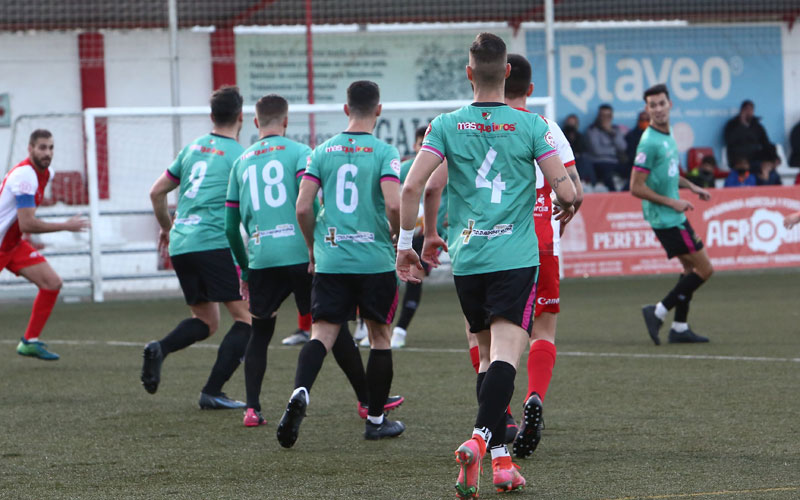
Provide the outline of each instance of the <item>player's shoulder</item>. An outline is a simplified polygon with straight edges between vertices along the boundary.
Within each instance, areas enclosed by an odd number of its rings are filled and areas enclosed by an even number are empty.
[[[38,185],[38,177],[34,167],[30,162],[28,158],[20,162],[9,171],[7,175],[10,182],[26,180]]]

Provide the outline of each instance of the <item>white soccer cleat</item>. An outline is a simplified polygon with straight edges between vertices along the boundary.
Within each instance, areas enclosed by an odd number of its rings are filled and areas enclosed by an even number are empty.
[[[366,325],[364,321],[360,318],[356,320],[357,326],[353,336],[355,341],[360,341],[368,337],[368,330]],[[365,345],[369,345],[368,343]]]
[[[405,347],[406,341],[407,331],[404,329],[399,327],[395,327],[391,339],[391,349],[397,349]]]

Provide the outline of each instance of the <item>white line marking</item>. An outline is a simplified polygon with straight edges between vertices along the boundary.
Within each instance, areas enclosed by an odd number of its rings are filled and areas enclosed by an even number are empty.
[[[577,357],[595,357],[618,358],[647,359],[711,360],[722,361],[769,362],[779,362],[800,363],[800,358],[757,357],[745,356],[702,355],[664,354],[633,353],[593,352],[577,351],[559,351],[558,356]],[[76,340],[47,340],[47,344],[58,345],[101,345],[117,347],[128,347],[143,348],[146,342],[118,341]],[[394,352],[447,353],[466,354],[468,349],[444,348],[425,348],[405,347]],[[218,349],[219,344],[201,343],[189,346],[193,348]],[[288,346],[270,345],[269,349],[290,350],[297,349],[297,346]],[[0,344],[18,344],[17,340],[0,339]]]

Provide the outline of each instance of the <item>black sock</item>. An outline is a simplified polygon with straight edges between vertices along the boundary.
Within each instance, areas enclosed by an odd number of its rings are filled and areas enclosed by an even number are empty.
[[[236,321],[232,326],[223,339],[218,349],[216,361],[212,369],[206,384],[202,391],[204,393],[216,396],[222,392],[222,386],[227,382],[238,367],[245,354],[246,349],[250,336],[251,328],[249,324],[242,322]]]
[[[478,403],[480,406],[481,400],[481,388],[486,375],[486,372],[481,372],[477,374],[476,385],[476,391]]]
[[[197,318],[189,318],[180,322],[177,327],[163,338],[160,342],[163,355],[165,356],[170,353],[183,349],[199,341],[202,341],[210,336],[210,330],[207,324]]]
[[[378,416],[383,415],[386,402],[390,391],[393,376],[392,349],[371,349],[368,360],[366,374],[369,393],[369,416]]]
[[[407,329],[418,307],[421,298],[422,288],[422,283],[411,283],[407,283],[403,299],[403,306],[396,326],[403,329]]]
[[[661,302],[669,311],[680,302],[688,302],[694,291],[698,289],[705,281],[695,272],[691,272],[680,279],[678,283],[667,295]]]
[[[501,361],[495,361],[491,364],[481,385],[480,402],[475,427],[492,431],[492,437],[488,446],[495,444],[496,439],[502,441],[504,437],[504,432],[497,436],[494,435],[498,422],[502,419],[513,395],[516,371],[511,364]]]
[[[244,366],[247,406],[259,411],[261,410],[260,401],[260,395],[265,372],[267,365],[267,352],[268,346],[274,333],[276,321],[275,317],[265,319],[253,318],[252,332],[249,339],[245,354],[245,368]]]
[[[309,393],[318,374],[322,367],[327,352],[323,343],[317,339],[313,339],[304,345],[299,354],[295,378],[295,388],[305,387]]]
[[[680,322],[684,323],[687,322],[688,315],[689,311],[689,305],[692,298],[693,293],[689,293],[684,301],[678,301],[675,307],[674,320],[676,322]],[[683,279],[685,276],[683,273],[679,279]]]
[[[353,339],[349,330],[347,323],[343,323],[336,340],[331,351],[337,363],[348,379],[354,391],[359,402],[363,405],[368,405],[368,394],[367,383],[363,363],[360,352]]]

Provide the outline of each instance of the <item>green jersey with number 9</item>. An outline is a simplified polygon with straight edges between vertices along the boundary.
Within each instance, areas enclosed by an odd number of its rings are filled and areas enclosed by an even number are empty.
[[[308,262],[308,252],[296,218],[296,202],[300,180],[304,172],[311,151],[309,147],[281,136],[273,135],[263,138],[246,150],[234,164],[230,176],[226,206],[239,207],[242,222],[248,234],[248,254],[249,268],[260,269],[298,264]]]
[[[400,163],[397,149],[367,133],[342,132],[315,148],[311,156],[304,178],[321,185],[323,206],[316,218],[314,252],[316,273],[369,274],[393,271],[395,266],[395,253],[386,214],[381,182],[391,181],[399,183]]]
[[[166,172],[169,178],[180,184],[176,214],[170,234],[169,254],[173,256],[193,252],[229,248],[224,229],[225,197],[227,193],[228,178],[234,161],[240,156],[244,149],[235,139],[211,133],[198,138],[183,149]]]
[[[633,169],[648,173],[645,184],[656,193],[672,199],[679,199],[679,155],[677,146],[671,129],[669,135],[650,126],[643,133],[638,146]],[[661,229],[679,226],[686,221],[686,216],[670,207],[642,199],[643,217],[654,229]]]
[[[556,154],[553,138],[545,121],[537,114],[519,111],[500,103],[474,103],[452,112],[438,116],[430,125],[423,142],[422,150],[448,160],[448,243],[454,275],[472,275],[539,265],[538,247],[533,218],[533,212],[536,200],[536,176],[534,160],[541,161]]]

